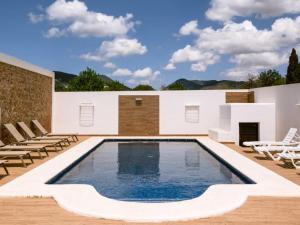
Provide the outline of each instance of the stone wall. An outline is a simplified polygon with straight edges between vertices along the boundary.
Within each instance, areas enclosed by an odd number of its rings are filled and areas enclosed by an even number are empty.
[[[1,124],[0,135],[0,139],[5,143],[9,143],[14,141],[2,125],[6,123],[13,123],[15,126],[17,121],[23,121],[28,125],[32,126],[30,121],[33,119],[37,119],[44,125],[47,130],[51,129],[52,86],[52,77],[48,76],[12,65],[0,61],[0,104],[1,114],[0,120]]]

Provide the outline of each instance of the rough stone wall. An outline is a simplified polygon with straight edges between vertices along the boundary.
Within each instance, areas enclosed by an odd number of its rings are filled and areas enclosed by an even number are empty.
[[[52,78],[47,76],[18,67],[1,62],[0,63],[0,104],[1,114],[0,120],[1,124],[0,135],[0,139],[5,143],[9,143],[14,142],[14,140],[2,125],[6,123],[13,123],[15,126],[17,121],[23,121],[28,125],[32,126],[31,121],[33,119],[38,119],[48,131],[51,129],[51,118],[52,96]]]

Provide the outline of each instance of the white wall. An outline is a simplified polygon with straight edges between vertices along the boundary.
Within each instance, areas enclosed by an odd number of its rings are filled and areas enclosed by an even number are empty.
[[[219,109],[219,105],[220,105],[225,103],[225,91],[219,90],[205,90],[201,91],[166,91],[160,92],[160,134],[207,134],[209,128],[218,126]],[[199,105],[199,123],[189,123],[185,121],[185,105]]]
[[[219,118],[220,128],[226,131],[230,131],[231,129],[231,105],[227,104],[225,105],[221,105],[219,109],[220,110],[219,113]]]
[[[219,106],[225,103],[225,93],[229,90],[202,90],[200,91],[157,91],[135,92],[55,92],[53,100],[53,132],[77,132],[81,134],[118,134],[118,95],[160,95],[160,134],[207,134],[209,128],[218,127],[219,123]],[[90,127],[81,127],[79,124],[79,105],[82,103],[93,103],[95,107],[95,115],[94,126]],[[200,105],[199,123],[191,123],[185,122],[185,105]],[[234,91],[248,91],[246,90],[231,90]]]
[[[275,103],[276,107],[276,140],[282,140],[289,128],[294,127],[300,131],[300,105],[296,105],[300,103],[300,84],[288,84],[290,85],[285,85],[270,87],[252,89],[255,93],[255,101],[261,103]]]
[[[264,140],[275,141],[275,103],[233,103],[229,104],[225,104],[220,106],[219,123],[218,128],[213,128],[209,130],[209,136],[213,139],[220,142],[235,142],[238,146],[239,142],[239,123],[259,123],[259,140]]]
[[[53,107],[52,128],[53,132],[61,133],[68,132],[76,132],[82,134],[118,134],[118,97],[117,93],[112,92],[55,92],[53,98]],[[94,125],[91,127],[81,127],[79,123],[79,107],[81,103],[92,103],[94,106]]]
[[[267,104],[265,103],[257,104],[259,103],[249,104],[235,103],[237,104],[231,104],[231,129],[232,135],[236,144],[240,143],[239,142],[239,123],[248,122],[259,123],[259,140],[264,140],[275,141],[275,105],[271,103]]]

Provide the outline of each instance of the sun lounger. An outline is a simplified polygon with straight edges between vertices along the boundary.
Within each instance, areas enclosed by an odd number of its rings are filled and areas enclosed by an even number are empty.
[[[68,139],[68,138],[49,137],[45,136],[41,137],[37,137],[27,125],[23,122],[17,122],[18,125],[28,137],[32,140],[52,140],[61,141],[68,145],[70,145],[70,143]]]
[[[42,159],[43,158],[41,154],[42,151],[46,153],[47,156],[49,156],[47,149],[46,150],[47,145],[5,145],[0,139],[0,150],[17,151],[27,151],[36,152],[38,153],[40,158]]]
[[[74,142],[78,141],[78,137],[76,136],[79,134],[60,134],[48,133],[48,132],[41,124],[38,120],[32,120],[32,122],[36,128],[40,131],[43,136],[55,136],[64,137],[68,136],[66,137],[71,137]]]
[[[5,164],[7,161],[5,160],[0,160],[0,164],[4,169],[7,175],[9,175],[9,173]]]
[[[300,145],[298,142],[297,144],[299,145],[295,146],[260,146],[254,147],[254,150],[261,154],[264,154],[270,158],[275,161],[277,161],[281,159],[279,155],[279,153],[282,153],[292,151],[296,152],[299,151],[300,153]],[[294,144],[296,144],[295,142]]]
[[[42,145],[47,145],[47,147],[51,147],[53,146],[57,151],[57,147],[61,147],[59,148],[63,149],[63,147],[61,143],[63,141],[49,140],[26,140],[14,126],[10,123],[8,124],[4,124],[4,126],[15,139],[16,140],[18,145]]]
[[[28,157],[31,161],[33,164],[33,160],[30,154],[30,151],[7,151],[1,150],[0,153],[0,157],[1,159],[14,158],[18,157],[21,161],[24,167],[26,167],[26,164],[24,160],[24,157]]]
[[[253,148],[257,146],[273,146],[288,145],[293,144],[295,138],[299,138],[300,137],[297,133],[297,129],[295,128],[290,128],[289,132],[287,134],[283,140],[278,142],[272,141],[261,141],[245,142],[243,143],[244,145],[249,147],[253,147]]]
[[[295,152],[296,151],[288,151],[280,153],[279,152],[278,156],[281,160],[286,161],[290,161],[292,164],[296,169],[300,169],[300,154]]]

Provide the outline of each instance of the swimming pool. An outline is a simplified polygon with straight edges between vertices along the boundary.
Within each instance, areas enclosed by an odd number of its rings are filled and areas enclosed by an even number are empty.
[[[53,184],[87,184],[91,185],[103,196],[113,199],[124,201],[151,202],[166,202],[186,200],[198,197],[206,191],[209,186],[216,184],[246,184],[253,183],[251,180],[229,167],[223,162],[216,158],[210,151],[194,141],[181,141],[177,140],[165,141],[159,141],[155,140],[149,141],[134,141],[122,140],[114,141],[113,140],[104,142],[91,151],[81,159],[66,170],[61,173],[49,182]]]
[[[84,216],[132,222],[143,222],[148,223],[152,222],[183,221],[222,215],[236,209],[244,204],[249,197],[254,196],[295,197],[300,197],[300,189],[298,185],[286,179],[251,160],[222,144],[216,142],[207,137],[194,137],[188,136],[178,139],[178,137],[143,137],[100,137],[98,136],[89,138],[39,166],[20,176],[8,183],[0,186],[0,196],[5,197],[43,197],[55,199],[59,206],[68,211],[74,213]],[[232,183],[222,184],[217,184],[209,186],[205,192],[199,196],[185,201],[148,202],[144,200],[136,201],[121,201],[105,197],[91,185],[82,183],[58,184],[49,184],[61,179],[91,155],[92,153],[102,149],[100,145],[112,141],[128,142],[129,139],[140,142],[151,141],[159,142],[159,145],[166,141],[174,142],[183,141],[193,141],[197,143],[214,158],[219,161],[245,183],[237,184]],[[187,165],[199,166],[201,172],[203,165],[200,152],[200,167],[198,162],[193,160],[199,157],[187,156]],[[96,170],[98,165],[103,161],[94,161],[94,166]],[[160,149],[160,155],[159,160],[161,164],[163,158],[161,154],[163,150]],[[160,177],[162,176],[162,167],[159,167]],[[180,149],[183,153],[189,149]],[[181,157],[182,164],[185,164],[185,157],[183,162]],[[248,179],[253,182],[247,182]],[[117,157],[114,161],[118,161]],[[180,165],[178,162],[176,166]]]

